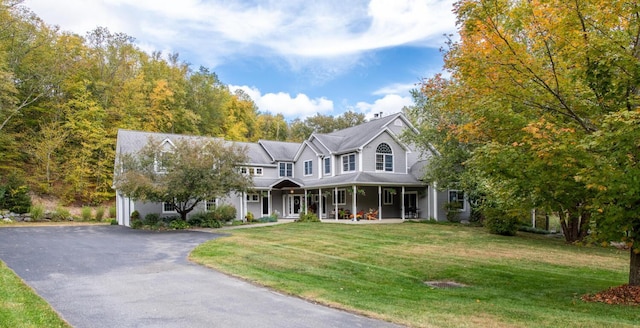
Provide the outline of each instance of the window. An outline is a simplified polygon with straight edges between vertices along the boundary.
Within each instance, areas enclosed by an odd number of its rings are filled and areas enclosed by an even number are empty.
[[[343,168],[342,172],[348,172],[355,171],[355,154],[351,154],[347,155],[343,155],[342,158]]]
[[[215,208],[217,201],[215,198],[214,199],[208,200],[205,201],[205,205],[206,211],[211,211]]]
[[[304,174],[305,176],[309,176],[313,174],[313,162],[310,160],[304,162]]]
[[[382,143],[377,146],[376,152],[376,170],[380,171],[393,172],[393,160],[392,149],[387,143]]]
[[[293,163],[288,163],[283,162],[279,163],[279,177],[293,177]]]
[[[331,159],[330,157],[326,157],[325,159],[324,157],[324,174],[327,175],[331,174]]]
[[[247,194],[246,197],[247,202],[259,202],[259,194],[255,193],[251,193],[253,194]]]
[[[241,173],[245,175],[248,174],[253,176],[256,175],[260,176],[263,175],[263,170],[262,168],[246,167],[241,167],[240,170]]]
[[[449,203],[453,203],[456,204],[456,208],[459,208],[461,211],[464,210],[464,193],[463,191],[455,190],[449,190],[449,200],[448,198]]]
[[[155,168],[156,172],[166,172],[167,168],[168,167],[171,153],[170,153],[166,151],[161,151],[158,155],[155,162]]]
[[[176,207],[174,203],[172,202],[163,202],[162,205],[163,207],[162,212],[165,213],[176,213]]]
[[[336,194],[335,190],[334,192],[333,203],[335,205],[345,205],[346,203],[346,190],[344,189],[338,189]]]
[[[383,192],[383,205],[392,205],[393,203],[394,196],[396,193],[397,192],[393,189],[384,189]]]

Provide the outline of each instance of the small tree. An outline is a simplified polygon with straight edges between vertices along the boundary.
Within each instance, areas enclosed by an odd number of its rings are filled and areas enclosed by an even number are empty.
[[[182,219],[186,220],[188,214],[203,200],[221,197],[233,191],[246,191],[252,184],[250,176],[241,174],[236,165],[246,162],[246,150],[233,144],[228,144],[221,140],[205,139],[178,139],[170,150],[164,149],[160,141],[150,138],[148,142],[138,153],[120,155],[120,168],[115,179],[115,187],[125,195],[135,200],[141,200],[172,203]]]

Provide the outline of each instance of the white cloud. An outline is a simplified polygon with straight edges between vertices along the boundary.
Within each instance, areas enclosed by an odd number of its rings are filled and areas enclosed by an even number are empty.
[[[374,117],[374,115],[381,113],[385,116],[395,113],[400,112],[404,106],[410,106],[414,104],[412,98],[409,96],[402,96],[394,94],[385,95],[385,96],[374,101],[373,103],[359,102],[356,104],[355,109],[360,112],[364,113],[366,118],[370,119]]]
[[[383,87],[373,92],[373,95],[386,95],[390,94],[403,95],[409,95],[411,90],[418,88],[417,83],[395,83],[390,85]]]
[[[287,93],[282,92],[261,94],[261,91],[254,87],[244,86],[238,86],[230,85],[229,87],[232,92],[238,89],[242,90],[251,97],[258,107],[261,112],[279,113],[283,114],[286,118],[299,118],[303,119],[309,116],[313,116],[317,113],[331,113],[334,107],[333,102],[323,97],[311,99],[306,94],[298,94],[294,97]]]
[[[83,35],[97,26],[107,26],[114,32],[123,32],[149,42],[155,43],[156,49],[173,48],[194,49],[196,44],[201,57],[217,63],[220,58],[238,53],[260,56],[266,52],[286,58],[333,58],[337,56],[354,55],[370,50],[402,45],[440,46],[443,33],[455,32],[455,17],[451,11],[454,0],[399,0],[309,1],[303,0],[281,1],[258,0],[250,1],[142,0],[26,0],[25,4],[50,23]]]

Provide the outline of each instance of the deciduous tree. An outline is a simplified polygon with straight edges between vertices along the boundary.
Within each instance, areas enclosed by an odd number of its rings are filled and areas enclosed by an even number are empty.
[[[234,191],[241,192],[247,190],[252,184],[251,177],[240,173],[237,165],[247,162],[245,149],[225,141],[194,137],[178,139],[173,146],[163,145],[161,141],[151,138],[147,144],[140,152],[132,154],[124,154],[119,160],[121,164],[115,179],[115,185],[123,194],[136,200],[145,200],[157,202],[168,202],[173,204],[183,220],[201,201],[218,198]]]

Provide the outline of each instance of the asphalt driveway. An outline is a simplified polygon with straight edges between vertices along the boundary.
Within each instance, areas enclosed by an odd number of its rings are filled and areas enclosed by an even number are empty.
[[[52,227],[0,228],[0,258],[44,298],[74,327],[286,327],[396,327],[388,323],[378,321],[310,303],[297,298],[279,294],[189,262],[186,257],[195,246],[220,235],[201,232],[153,232],[134,230],[119,226],[66,226]]]

